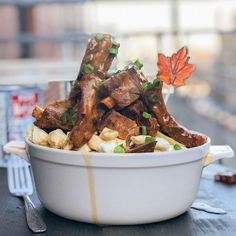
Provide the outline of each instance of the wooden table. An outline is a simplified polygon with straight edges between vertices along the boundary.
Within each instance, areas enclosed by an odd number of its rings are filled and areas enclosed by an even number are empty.
[[[224,215],[211,214],[201,211],[191,209],[187,212],[176,218],[166,221],[157,223],[131,226],[101,226],[83,223],[67,220],[56,215],[43,208],[38,199],[36,194],[32,195],[32,199],[42,215],[48,227],[48,231],[41,235],[58,236],[74,236],[78,235],[85,236],[93,235],[100,236],[140,236],[145,235],[162,236],[189,236],[194,235],[201,236],[236,236],[236,185],[230,186],[220,183],[216,183],[212,180],[202,178],[199,191],[197,201],[205,202],[210,205],[222,208],[228,212]],[[23,236],[32,235],[25,222],[25,214],[22,200],[12,196],[8,192],[6,172],[6,168],[0,168],[0,236]]]

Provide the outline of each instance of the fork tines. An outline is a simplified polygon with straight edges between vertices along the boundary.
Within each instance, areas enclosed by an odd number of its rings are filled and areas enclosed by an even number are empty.
[[[33,191],[31,178],[29,170],[28,163],[24,160],[16,156],[13,155],[12,154],[10,158],[9,158],[7,170],[8,176],[8,186],[9,190],[12,194],[19,195],[23,195],[27,194],[28,195],[32,194]]]

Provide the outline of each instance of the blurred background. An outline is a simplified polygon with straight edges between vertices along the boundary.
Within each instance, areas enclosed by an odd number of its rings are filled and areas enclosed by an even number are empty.
[[[196,64],[197,70],[189,81],[187,81],[187,86],[176,89],[168,102],[168,106],[178,121],[187,127],[204,133],[211,137],[213,144],[229,144],[236,150],[236,23],[236,0],[163,0],[148,1],[128,0],[118,0],[114,1],[104,0],[83,1],[67,0],[0,0],[0,121],[0,147],[8,140],[23,138],[25,131],[25,127],[32,122],[31,114],[32,107],[36,104],[46,104],[53,100],[66,97],[69,87],[70,81],[76,78],[89,35],[93,33],[112,33],[121,44],[118,56],[113,67],[122,68],[128,61],[138,59],[144,64],[143,70],[145,74],[151,77],[155,76],[157,72],[157,53],[161,52],[169,55],[184,45],[188,46],[192,64]],[[225,161],[226,165],[236,167],[236,160]]]

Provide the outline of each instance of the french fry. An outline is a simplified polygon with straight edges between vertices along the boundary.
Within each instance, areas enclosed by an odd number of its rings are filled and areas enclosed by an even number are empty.
[[[182,147],[186,147],[184,145],[167,136],[164,134],[158,131],[157,130],[156,137],[158,137],[162,138],[166,140],[172,145],[178,144],[179,145]]]

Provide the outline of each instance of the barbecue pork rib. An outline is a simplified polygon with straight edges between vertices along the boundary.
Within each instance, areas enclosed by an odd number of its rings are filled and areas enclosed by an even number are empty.
[[[142,93],[143,89],[141,85],[141,83],[144,79],[141,74],[133,65],[129,65],[127,69],[119,72],[107,79],[100,85],[98,91],[98,95],[101,99],[102,97],[101,103],[108,107],[110,109],[114,108],[118,110],[128,106],[139,98]]]
[[[105,79],[108,70],[113,60],[116,55],[110,50],[113,49],[118,50],[120,44],[114,43],[111,35],[105,34],[100,34],[90,38],[90,39],[83,59],[81,65],[79,74],[71,91],[69,98],[70,103],[74,105],[73,109],[76,113],[78,115],[78,119],[70,134],[69,138],[74,147],[77,148],[81,147],[84,144],[90,139],[96,130],[96,122],[98,119],[99,115],[96,104],[97,104],[96,88],[97,88],[101,80]]]
[[[117,136],[121,139],[126,140],[126,138],[129,136],[134,136],[139,134],[139,128],[135,121],[134,121],[114,110],[110,111],[111,112],[106,113],[102,120],[98,123],[98,130],[101,132],[105,127],[118,131],[119,135]]]
[[[31,115],[36,118],[35,125],[47,131],[59,128],[66,132],[70,131],[69,138],[70,142],[75,150],[87,143],[96,131],[100,132],[106,127],[118,131],[118,137],[129,142],[131,136],[139,135],[140,133],[155,136],[157,131],[160,131],[189,148],[201,145],[206,142],[206,137],[190,131],[178,124],[172,116],[168,112],[162,96],[162,82],[158,80],[152,83],[147,81],[137,65],[130,64],[124,69],[113,74],[109,75],[108,71],[114,58],[118,52],[119,44],[115,43],[111,35],[105,34],[97,34],[89,39],[86,51],[80,67],[79,75],[73,85],[68,99],[51,103],[44,108],[36,107]],[[153,151],[155,147],[156,141],[151,143],[147,143],[137,146],[128,145],[126,152],[146,152]],[[149,113],[147,118],[144,114],[144,112]]]
[[[146,119],[142,116],[142,114],[144,111],[148,111],[148,107],[140,98],[133,103],[119,112],[122,112],[120,113],[126,116],[135,121],[139,127],[145,126],[146,128],[146,134],[153,136],[155,136],[157,131],[159,130],[159,125],[157,120],[154,116],[150,117],[152,118]],[[143,134],[145,134],[144,132]]]
[[[77,115],[77,121],[73,128],[72,129],[69,136],[71,142],[75,148],[79,148],[80,147],[88,141],[92,136],[96,130],[96,126],[97,114],[95,104],[96,106],[97,101],[96,90],[94,89],[94,85],[97,84],[99,79],[93,74],[84,74],[82,80],[80,81],[81,97],[79,103],[75,105],[73,109],[74,111]]]
[[[98,34],[94,36],[93,36],[89,39],[87,47],[81,64],[79,73],[77,78],[74,82],[72,89],[69,96],[69,100],[74,104],[76,103],[80,96],[80,88],[79,83],[83,76],[86,72],[86,65],[89,65],[89,67],[92,71],[92,73],[102,80],[104,80],[111,65],[114,58],[115,58],[116,54],[110,52],[111,49],[118,49],[120,45],[118,43],[114,42],[114,40],[112,36],[108,34]]]
[[[44,109],[36,107],[33,112],[33,116],[36,118],[35,125],[43,129],[51,129],[60,128],[66,131],[71,130],[70,135],[70,142],[73,144],[74,148],[79,148],[88,141],[96,130],[95,124],[97,119],[100,115],[96,106],[97,102],[95,87],[98,86],[101,80],[105,79],[108,70],[113,60],[116,55],[110,49],[118,50],[119,44],[115,43],[111,35],[105,34],[101,34],[90,37],[85,54],[81,64],[79,75],[73,85],[68,99],[64,101],[56,102],[49,105]],[[101,114],[103,111],[99,108]]]
[[[63,114],[67,111],[69,106],[69,102],[65,100],[66,101],[57,101],[50,104],[45,107],[47,108],[41,108],[37,106],[33,109],[32,116],[37,120],[33,123],[37,126],[43,129],[52,130],[50,129],[55,129],[59,128],[65,131],[68,131],[72,129],[73,125],[71,121],[69,120],[65,123],[62,122],[61,118]]]
[[[152,102],[151,102],[146,99],[147,103],[152,111],[153,113],[156,117],[160,126],[160,131],[172,138],[178,142],[183,144],[188,148],[189,148],[201,145],[205,143],[207,138],[203,135],[197,134],[189,130],[177,123],[175,119],[170,115],[166,107],[162,94],[162,83],[159,84],[161,85],[157,88],[152,90],[146,90],[145,93],[145,97],[152,96],[156,96],[154,97],[159,98]]]

